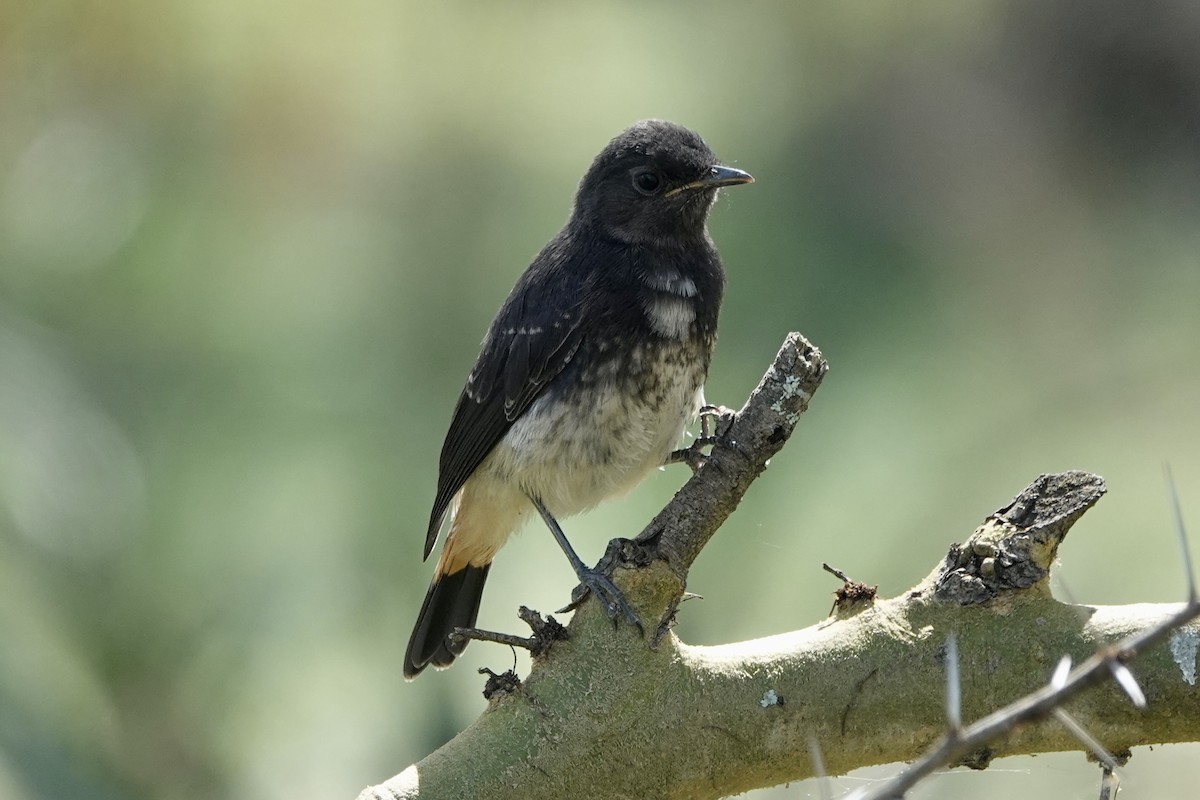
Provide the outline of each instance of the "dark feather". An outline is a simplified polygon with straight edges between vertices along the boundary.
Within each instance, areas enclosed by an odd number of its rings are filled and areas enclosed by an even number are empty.
[[[406,678],[413,678],[429,664],[439,667],[448,666],[465,647],[466,641],[452,644],[447,637],[457,628],[473,627],[477,618],[484,585],[490,565],[479,567],[469,566],[455,573],[438,577],[431,583],[418,616],[418,620],[406,652],[403,669]]]
[[[438,484],[423,554],[427,559],[433,548],[449,505],[458,491],[513,424],[569,362],[579,347],[586,292],[580,277],[589,271],[571,262],[587,251],[595,257],[595,249],[572,246],[574,235],[569,225],[545,247],[515,286],[490,326],[478,359],[457,404],[441,454]]]

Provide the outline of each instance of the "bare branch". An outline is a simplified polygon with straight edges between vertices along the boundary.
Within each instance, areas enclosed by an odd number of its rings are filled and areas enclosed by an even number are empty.
[[[913,758],[915,747],[943,740],[918,766],[963,762],[981,769],[994,756],[1078,748],[1078,739],[1058,725],[1012,726],[1053,715],[1065,699],[1113,675],[1135,702],[1142,691],[1124,663],[1200,612],[1193,590],[1189,606],[1072,607],[1051,597],[1048,578],[1059,544],[1071,526],[1106,490],[1101,478],[1081,471],[1042,476],[952,551],[926,580],[896,598],[878,599],[872,587],[862,587],[828,619],[804,629],[749,642],[703,648],[682,643],[670,630],[691,563],[790,434],[828,368],[818,350],[793,333],[741,412],[721,418],[703,466],[636,540],[614,540],[605,558],[621,587],[645,618],[661,620],[655,632],[643,638],[628,626],[615,628],[595,603],[584,603],[571,619],[569,640],[555,639],[522,682],[513,672],[495,676],[489,711],[447,744],[386,782],[366,789],[361,798],[487,797],[491,800],[545,800],[589,792],[611,796],[717,798],[752,788]],[[1190,739],[1200,734],[1200,699],[1193,690],[1200,627],[1193,625],[1173,633],[1170,651],[1140,662],[1138,673],[1154,703],[1143,715],[1114,697],[1093,693],[1077,697],[1070,716],[1124,747]],[[963,729],[960,717],[978,715],[1029,689],[1030,669],[1045,652],[1086,653],[1113,641],[1073,671],[1065,659],[1050,685]],[[900,797],[918,779],[913,768],[873,797]],[[980,658],[980,649],[999,641],[998,658]],[[1105,784],[1115,791],[1116,775],[1109,770]]]
[[[818,349],[798,333],[789,333],[774,361],[742,409],[735,414],[721,416],[730,422],[712,436],[712,449],[694,475],[636,539],[639,544],[656,544],[658,555],[669,563],[679,576],[684,576],[706,543],[736,508],[749,486],[766,467],[767,463],[785,444],[828,370],[828,365]]]

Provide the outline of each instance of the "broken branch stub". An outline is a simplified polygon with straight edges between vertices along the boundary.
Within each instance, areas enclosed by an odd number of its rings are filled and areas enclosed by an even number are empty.
[[[1102,477],[1081,470],[1040,476],[1008,504],[987,517],[964,544],[952,546],[945,560],[924,583],[924,587],[932,587],[934,599],[966,605],[983,603],[1011,590],[1028,590],[1048,592],[1048,576],[1059,546],[1074,523],[1106,493],[1107,489]]]

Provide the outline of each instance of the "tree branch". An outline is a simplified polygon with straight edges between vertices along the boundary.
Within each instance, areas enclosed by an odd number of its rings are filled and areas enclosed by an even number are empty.
[[[936,770],[959,761],[1019,727],[1054,716],[1103,763],[1102,796],[1116,795],[1118,760],[1062,707],[1085,689],[1113,678],[1138,710],[1148,707],[1145,695],[1126,663],[1173,635],[1172,653],[1185,683],[1194,684],[1194,670],[1179,661],[1178,630],[1200,617],[1200,604],[1191,567],[1190,551],[1174,487],[1168,474],[1187,586],[1187,602],[1177,611],[1149,627],[1131,634],[1114,645],[1102,647],[1073,672],[1070,658],[1064,655],[1048,685],[1019,699],[963,729],[957,713],[948,713],[948,730],[944,738],[922,758],[888,782],[854,793],[855,800],[889,800],[899,798]],[[992,516],[973,536],[974,544],[968,550],[984,555],[994,563],[985,571],[992,584],[997,583],[996,556],[1006,565],[1044,560],[1031,555],[1029,546],[1048,547],[1050,560],[1071,524],[1106,491],[1102,479],[1082,473],[1068,473],[1056,476],[1043,476],[1009,505]],[[958,565],[952,572],[944,569],[934,581],[940,591],[947,587],[964,588],[973,578],[968,569]],[[985,528],[1012,526],[1017,519],[1025,523],[1025,533],[1000,539],[1000,548],[980,544],[990,539]],[[1036,564],[1032,584],[1041,583],[1044,590],[1050,562]],[[957,654],[947,660],[947,684],[958,684]],[[1010,542],[1026,549],[1026,557],[1011,559],[1003,551],[1012,549]],[[985,580],[973,579],[985,593],[990,588]]]
[[[988,517],[962,547],[957,545],[923,583],[899,597],[877,602],[871,592],[848,593],[827,621],[792,633],[717,647],[689,647],[667,630],[683,589],[687,569],[769,458],[784,443],[826,371],[818,350],[793,333],[746,406],[723,432],[706,463],[637,539],[609,549],[615,579],[643,619],[663,620],[644,640],[630,625],[614,628],[595,603],[584,603],[569,622],[569,637],[535,658],[528,678],[490,701],[488,711],[451,742],[385,783],[365,790],[359,799],[628,797],[713,798],[812,776],[814,741],[831,775],[872,764],[910,760],[941,739],[946,729],[942,690],[947,635],[956,635],[963,720],[976,719],[1040,687],[1064,653],[1077,660],[1170,618],[1179,606],[1086,607],[1062,604],[1050,596],[1047,580],[1057,547],[1073,524],[1105,491],[1102,480],[1083,472],[1041,477],[1011,503]],[[1188,682],[1200,633],[1194,622],[1181,631],[1184,648],[1154,647],[1138,660],[1138,676],[1149,700],[1149,711],[1135,710],[1112,684],[1086,689],[1068,705],[1071,714],[1112,752],[1145,743],[1200,740],[1200,696]],[[1013,729],[965,760],[981,767],[997,755],[1081,749],[1073,735],[1053,722]]]
[[[829,366],[818,349],[798,333],[790,333],[777,354],[775,360],[740,411],[715,434],[716,443],[705,463],[636,539],[639,543],[656,545],[656,556],[668,562],[682,578],[702,549],[737,506],[752,482],[765,470],[767,462],[783,447],[825,376]]]

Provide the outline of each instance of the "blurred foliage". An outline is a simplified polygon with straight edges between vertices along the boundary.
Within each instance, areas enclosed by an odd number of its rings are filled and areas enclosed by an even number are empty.
[[[739,405],[790,328],[822,345],[834,368],[795,437],[695,567],[691,588],[709,598],[684,610],[679,633],[691,643],[733,641],[819,621],[835,584],[818,569],[824,559],[895,594],[922,577],[948,546],[1040,472],[1082,467],[1105,475],[1113,490],[1066,544],[1060,589],[1082,603],[1177,599],[1181,586],[1160,465],[1171,462],[1189,516],[1200,508],[1200,312],[1200,15],[1189,0],[940,4],[259,2],[19,0],[0,9],[0,798],[122,798],[347,797],[424,755],[481,712],[477,666],[509,667],[509,652],[475,644],[455,669],[403,684],[399,659],[430,570],[418,560],[444,426],[487,323],[521,269],[567,215],[575,183],[602,144],[633,120],[656,115],[695,127],[723,157],[759,180],[722,198],[711,223],[731,276],[708,398]],[[568,595],[571,573],[543,530],[530,530],[505,551],[493,573],[481,625],[514,631],[517,604],[553,609]],[[1096,770],[1077,753],[938,778],[918,797],[1091,796]],[[597,557],[609,536],[635,533],[686,475],[669,469],[627,498],[568,524],[582,552]],[[1138,751],[1124,784],[1140,796],[1171,796],[1196,781],[1195,746]],[[760,796],[812,797],[811,785]]]

